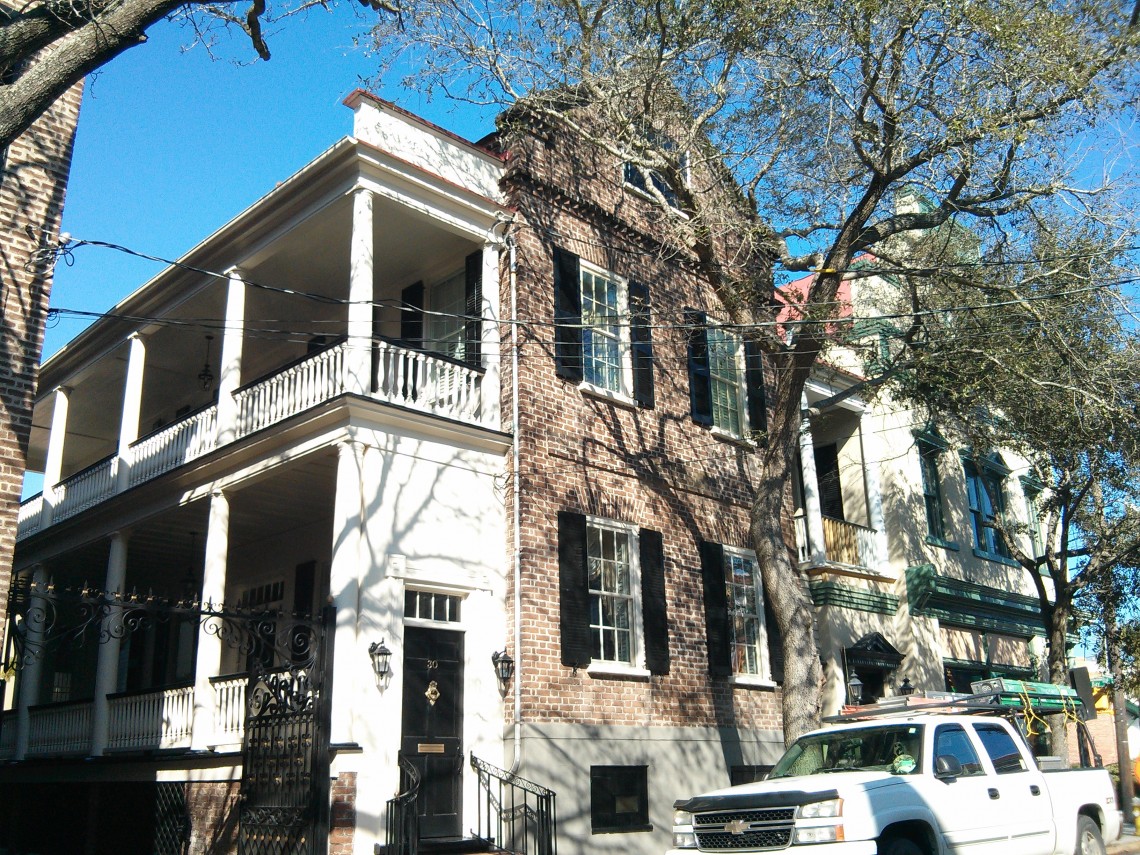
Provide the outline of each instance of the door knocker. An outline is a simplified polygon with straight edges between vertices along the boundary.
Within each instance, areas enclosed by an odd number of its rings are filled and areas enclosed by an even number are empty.
[[[437,682],[433,680],[429,684],[427,689],[424,694],[431,706],[435,705],[441,695]]]

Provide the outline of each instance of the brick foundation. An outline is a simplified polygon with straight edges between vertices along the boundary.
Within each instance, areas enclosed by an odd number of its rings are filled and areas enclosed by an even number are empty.
[[[352,855],[356,824],[356,786],[357,774],[353,772],[343,772],[335,779],[332,786],[331,822],[328,851],[330,855]]]
[[[191,822],[189,855],[232,855],[237,852],[237,841],[239,818],[238,800],[240,785],[238,781],[228,782],[200,782],[188,784],[187,807]]]

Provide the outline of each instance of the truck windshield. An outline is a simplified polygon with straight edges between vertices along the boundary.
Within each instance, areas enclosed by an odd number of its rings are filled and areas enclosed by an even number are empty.
[[[923,725],[907,724],[898,726],[848,729],[810,735],[797,740],[786,752],[773,769],[769,779],[843,771],[881,771],[893,774],[915,774],[921,769]]]

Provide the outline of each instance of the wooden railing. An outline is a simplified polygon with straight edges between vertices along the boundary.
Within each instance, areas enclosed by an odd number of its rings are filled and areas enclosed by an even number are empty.
[[[91,748],[93,728],[93,705],[90,700],[37,706],[29,709],[28,755],[53,754],[87,754]]]
[[[117,457],[112,455],[79,472],[60,482],[52,488],[52,521],[57,522],[79,513],[113,495],[116,487]]]
[[[345,356],[349,345],[345,342],[321,351],[235,393],[239,414],[238,436],[247,435],[291,416],[340,394],[344,387]]]
[[[821,516],[826,563],[864,569],[875,569],[877,562],[876,533],[874,529],[826,516]],[[813,552],[807,521],[800,510],[794,517],[794,522],[799,562],[804,565],[812,561]]]
[[[217,406],[210,406],[158,432],[139,440],[131,446],[129,484],[133,486],[144,482],[208,453],[216,446],[216,432]]]
[[[486,409],[482,405],[480,391],[482,373],[460,362],[440,356],[402,347],[386,341],[374,343],[377,357],[373,396],[382,401],[458,420],[484,423]]]
[[[217,745],[241,745],[244,733],[246,707],[245,698],[249,675],[242,674],[211,678],[216,701],[214,728]]]
[[[194,702],[194,690],[192,684],[145,692],[125,693],[108,696],[109,708],[109,720],[108,749],[146,750],[189,747],[192,733]]]

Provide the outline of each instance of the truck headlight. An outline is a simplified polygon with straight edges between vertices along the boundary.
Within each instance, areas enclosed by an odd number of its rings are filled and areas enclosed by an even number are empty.
[[[829,818],[842,816],[842,808],[843,800],[839,798],[799,805],[796,812],[796,818]]]
[[[672,848],[677,849],[697,849],[697,843],[694,831],[692,829],[692,813],[682,810],[674,810],[673,823]]]

